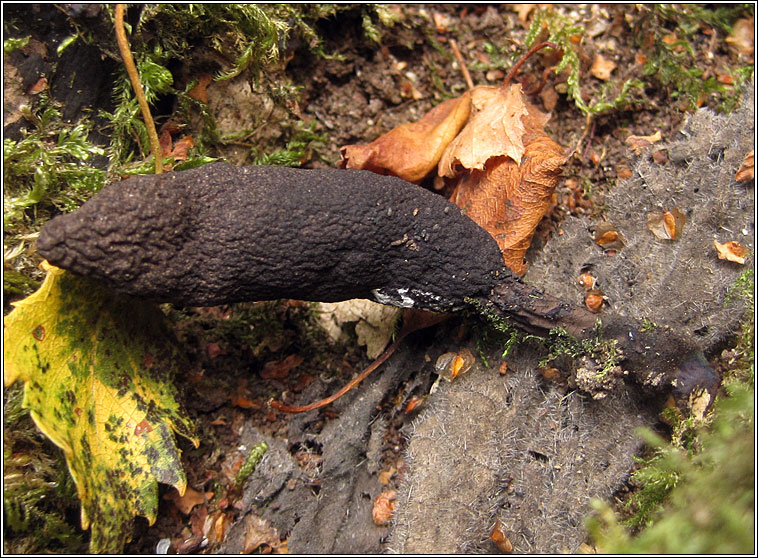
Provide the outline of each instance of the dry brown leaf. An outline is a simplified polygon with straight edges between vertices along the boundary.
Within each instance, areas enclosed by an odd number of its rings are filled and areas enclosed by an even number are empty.
[[[41,77],[29,88],[28,93],[31,95],[36,95],[48,88],[48,83],[46,77]]]
[[[177,142],[174,145],[173,149],[170,152],[168,156],[174,158],[175,161],[185,161],[187,158],[189,149],[195,145],[194,139],[190,136],[185,136]]]
[[[737,50],[741,54],[748,56],[752,56],[754,52],[754,17],[737,19],[732,28],[732,34],[726,38],[726,42]]]
[[[419,182],[436,167],[441,156],[452,139],[457,135],[468,119],[471,105],[471,97],[468,92],[455,99],[451,99],[439,105],[430,111],[418,122],[400,125],[369,144],[348,145],[341,148],[342,157],[341,168],[368,170],[383,175],[394,175],[411,182]]]
[[[185,491],[184,495],[180,495],[178,491],[174,488],[164,495],[164,499],[173,502],[176,507],[185,515],[189,515],[195,506],[203,504],[205,501],[205,497],[203,493],[197,491],[190,487],[187,487]]]
[[[374,502],[372,513],[372,517],[375,524],[380,525],[385,525],[389,523],[394,513],[396,505],[395,499],[398,493],[394,490],[388,490],[390,491],[385,491],[378,495]]]
[[[686,221],[685,215],[678,210],[675,206],[671,211],[661,212],[656,211],[648,213],[647,218],[647,224],[648,228],[658,239],[669,240],[676,240],[680,238]]]
[[[528,18],[531,13],[538,5],[531,3],[521,3],[519,4],[512,4],[510,7],[511,10],[517,13],[519,20],[523,27],[528,27],[527,22]]]
[[[598,289],[590,289],[585,296],[585,305],[591,312],[595,313],[599,313],[602,309],[604,302],[604,296],[602,291]]]
[[[250,514],[245,519],[245,534],[242,553],[249,554],[260,548],[261,546],[265,545],[273,549],[278,549],[281,545],[281,541],[277,529],[273,527],[269,521],[260,517]]]
[[[660,131],[656,131],[656,134],[645,136],[636,136],[634,135],[630,136],[625,140],[635,154],[639,156],[642,152],[642,148],[646,147],[661,140],[662,136]]]
[[[741,264],[745,264],[745,256],[747,255],[747,251],[745,247],[736,241],[729,241],[723,244],[719,243],[714,238],[714,244],[718,252],[718,258]]]
[[[483,170],[488,160],[494,157],[507,156],[519,164],[524,152],[523,137],[526,131],[523,119],[529,112],[519,83],[504,89],[500,87],[480,86],[471,90],[472,114],[467,124],[448,146],[439,162],[438,175],[446,177],[454,177],[458,172],[458,165],[468,170]]]
[[[735,176],[735,180],[742,182],[746,181],[753,180],[754,176],[754,150],[750,150],[743,160],[743,161]]]
[[[590,69],[591,74],[598,79],[603,80],[609,80],[612,71],[618,66],[612,61],[607,59],[600,54],[597,54]]]
[[[584,271],[579,275],[577,279],[577,283],[581,286],[587,291],[594,289],[597,281],[595,277],[588,271]]]
[[[508,157],[497,157],[489,162],[484,171],[474,171],[460,182],[452,199],[464,212],[493,236],[500,246],[506,265],[518,275],[525,271],[524,256],[530,244],[535,229],[549,205],[566,159],[562,149],[546,135],[541,135],[528,142],[524,156],[524,163],[520,166]]]
[[[266,379],[282,379],[287,378],[291,370],[300,365],[305,359],[297,354],[293,354],[280,361],[270,361],[265,363],[263,368],[260,373],[261,378]]]
[[[203,74],[198,77],[198,84],[195,86],[187,93],[189,97],[200,101],[207,104],[208,103],[207,88],[212,80],[212,76],[209,74]]]

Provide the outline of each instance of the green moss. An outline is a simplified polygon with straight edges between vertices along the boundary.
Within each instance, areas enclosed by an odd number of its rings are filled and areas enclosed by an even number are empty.
[[[635,537],[627,531],[607,504],[595,500],[596,512],[588,524],[592,536],[600,552],[623,554],[633,553],[654,554],[680,553],[697,554],[720,553],[754,553],[754,459],[755,443],[754,420],[754,387],[743,385],[732,390],[728,397],[719,398],[714,407],[714,420],[710,427],[701,426],[698,432],[703,450],[696,452],[688,452],[646,431],[643,435],[647,442],[655,447],[656,455],[643,463],[643,468],[635,474],[635,480],[644,484],[635,503],[639,513],[633,523],[646,527]]]
[[[641,331],[646,332],[647,332],[655,330],[658,326],[655,322],[652,321],[647,318],[643,318],[642,322]]]
[[[651,448],[651,455],[638,459],[639,467],[631,476],[631,483],[636,489],[625,507],[630,516],[622,522],[607,503],[595,501],[596,513],[589,522],[590,531],[599,551],[618,554],[635,553],[655,554],[664,553],[749,553],[753,551],[754,497],[754,272],[748,268],[737,280],[727,296],[727,302],[740,298],[746,303],[742,332],[732,353],[734,357],[722,381],[725,394],[718,397],[711,414],[701,417],[684,414],[677,408],[666,408],[661,415],[671,429],[671,440],[666,440],[646,429],[639,433]],[[636,537],[631,534],[641,529]]]
[[[29,43],[31,36],[25,36],[27,37],[13,38],[9,38],[4,41],[4,53],[7,55],[14,51],[24,47]]]
[[[550,8],[536,11],[525,40],[525,45],[530,48],[538,39],[550,41],[557,44],[562,50],[562,58],[553,72],[558,75],[567,70],[566,87],[566,94],[582,112],[589,116],[596,116],[619,110],[640,101],[631,97],[632,88],[640,90],[645,86],[639,79],[628,79],[622,84],[611,82],[604,84],[599,92],[589,103],[585,101],[581,80],[580,44],[570,40],[574,37],[583,35],[585,31],[583,27],[574,23]]]
[[[754,385],[755,381],[754,365],[755,361],[755,307],[754,303],[755,291],[754,270],[748,267],[739,277],[727,295],[725,303],[729,303],[738,297],[745,302],[745,309],[740,333],[737,338],[736,345],[733,351],[734,359],[728,371],[724,374],[723,383],[727,385],[745,383]]]
[[[324,136],[320,135],[315,132],[315,123],[308,126],[297,124],[292,136],[283,149],[279,149],[271,153],[265,154],[259,154],[254,151],[254,164],[259,165],[294,166],[299,166],[311,158],[311,154],[314,145],[324,141]]]
[[[74,484],[69,475],[61,452],[39,434],[30,417],[28,409],[22,408],[23,387],[19,382],[4,391],[4,477],[3,490],[4,522],[4,552],[13,554],[42,553],[57,553],[80,554],[86,551],[85,535],[78,527],[78,501]]]
[[[686,5],[680,9],[665,5],[657,5],[646,11],[636,27],[636,42],[647,59],[642,72],[643,76],[660,84],[672,99],[681,99],[685,108],[695,109],[710,99],[718,110],[729,112],[739,106],[742,85],[749,80],[753,72],[752,66],[740,68],[725,68],[733,77],[735,83],[731,87],[719,82],[715,76],[704,77],[704,70],[695,65],[697,56],[692,44],[696,41],[701,27],[715,27],[725,33],[731,32],[731,25],[740,17],[750,15],[752,9],[747,4],[735,4],[728,7],[713,7]],[[677,40],[670,40],[674,35]]]
[[[85,119],[73,126],[62,121],[60,110],[43,91],[33,105],[24,109],[24,117],[34,125],[32,130],[22,131],[24,137],[19,141],[5,138],[3,155],[4,167],[4,229],[21,228],[23,222],[28,219],[27,209],[41,205],[49,212],[53,206],[65,211],[70,211],[76,208],[105,184],[105,172],[88,164],[94,156],[103,155],[105,151],[88,140],[92,124]]]
[[[592,336],[585,339],[578,339],[569,334],[565,329],[558,327],[549,331],[546,337],[527,333],[493,311],[484,303],[475,299],[466,300],[480,317],[485,320],[491,331],[482,333],[483,344],[490,345],[498,342],[503,351],[502,358],[506,357],[514,348],[523,343],[529,343],[535,346],[544,356],[538,361],[537,366],[543,368],[558,359],[565,357],[575,360],[586,357],[598,364],[598,378],[602,378],[619,364],[620,358],[616,340],[603,338],[601,321],[597,322]]]
[[[246,481],[254,471],[260,461],[268,450],[268,445],[264,440],[251,449],[251,450],[246,457],[235,478],[234,484],[236,489],[241,489]]]

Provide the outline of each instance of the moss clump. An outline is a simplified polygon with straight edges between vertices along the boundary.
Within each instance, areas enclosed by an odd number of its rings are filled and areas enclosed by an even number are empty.
[[[641,90],[645,85],[638,79],[629,79],[620,85],[611,82],[604,84],[593,101],[586,102],[582,90],[581,79],[580,42],[575,40],[586,32],[583,27],[575,24],[552,9],[541,9],[535,14],[524,44],[529,47],[538,42],[547,40],[557,44],[562,49],[562,56],[554,71],[555,75],[567,71],[566,84],[566,92],[568,96],[581,111],[589,117],[604,114],[618,110],[638,101],[631,96],[632,89]]]
[[[7,231],[9,226],[18,226],[25,218],[24,210],[41,203],[68,211],[73,210],[104,185],[105,172],[88,164],[94,156],[103,155],[105,151],[88,140],[91,127],[86,120],[72,126],[62,122],[60,109],[42,92],[38,105],[24,109],[24,117],[33,124],[34,128],[23,132],[23,137],[19,142],[6,137],[4,141],[4,225]]]
[[[646,526],[637,536],[631,536],[607,504],[595,501],[596,514],[589,522],[590,532],[599,552],[622,554],[634,553],[653,554],[679,553],[692,554],[727,553],[741,554],[754,552],[754,387],[745,385],[732,389],[729,397],[718,398],[714,408],[714,419],[711,427],[699,429],[702,450],[694,454],[667,442],[649,432],[643,433],[646,440],[656,448],[656,453],[635,476],[646,484],[636,503],[639,515],[631,522]]]
[[[4,397],[4,481],[3,485],[4,527],[4,552],[12,554],[58,553],[79,554],[86,552],[86,535],[77,527],[79,512],[75,486],[68,472],[62,454],[38,432],[29,415],[29,411],[22,408],[23,386],[17,383],[6,390]]]
[[[697,57],[693,44],[701,27],[715,28],[723,33],[730,33],[732,24],[740,17],[749,15],[752,9],[749,4],[735,4],[728,7],[682,6],[680,10],[663,4],[645,10],[636,28],[636,41],[646,59],[642,72],[645,78],[656,81],[668,92],[670,98],[681,100],[683,109],[694,109],[702,105],[710,98],[721,112],[730,112],[739,106],[741,86],[749,80],[753,72],[752,66],[726,69],[735,82],[730,86],[723,84],[713,75],[706,77],[704,69],[698,68],[695,64]]]
[[[742,332],[731,354],[736,355],[724,376],[723,384],[726,395],[718,398],[711,413],[705,416],[683,415],[679,409],[672,407],[664,410],[661,417],[671,428],[671,440],[667,441],[647,430],[640,433],[652,450],[652,456],[638,459],[640,466],[632,475],[632,484],[638,488],[624,508],[633,514],[621,523],[607,503],[595,502],[597,513],[589,522],[590,530],[599,550],[610,553],[748,553],[753,551],[754,495],[754,274],[751,268],[742,273],[729,293],[726,303],[739,296],[746,302]],[[631,536],[627,529],[641,530],[638,536]]]

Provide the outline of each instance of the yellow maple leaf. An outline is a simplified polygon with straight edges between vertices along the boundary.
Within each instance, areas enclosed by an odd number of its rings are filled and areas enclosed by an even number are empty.
[[[94,552],[119,552],[131,536],[132,517],[141,515],[154,523],[158,509],[157,482],[172,485],[184,494],[186,480],[172,432],[177,432],[198,444],[192,423],[177,401],[173,377],[183,358],[159,308],[132,298],[113,294],[95,282],[66,272],[44,262],[43,267],[49,272],[40,289],[29,297],[13,304],[15,308],[4,320],[4,364],[5,384],[9,385],[18,380],[25,382],[24,405],[41,431],[62,449],[82,503],[81,520],[84,530],[92,526],[90,550]]]

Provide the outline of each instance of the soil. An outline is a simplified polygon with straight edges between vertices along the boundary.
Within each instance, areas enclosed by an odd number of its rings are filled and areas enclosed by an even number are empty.
[[[623,490],[640,445],[632,431],[639,426],[657,427],[663,396],[646,397],[638,387],[628,386],[601,403],[586,400],[561,379],[553,382],[537,373],[538,352],[527,347],[505,360],[500,346],[486,346],[483,323],[460,315],[408,337],[384,367],[346,397],[323,409],[298,415],[282,414],[266,404],[272,398],[291,404],[305,404],[332,394],[370,363],[351,325],[336,343],[317,324],[312,305],[286,300],[209,308],[166,308],[193,367],[180,379],[184,401],[202,441],[197,450],[187,440],[178,439],[189,486],[206,497],[187,514],[174,503],[175,490],[161,485],[161,506],[154,526],[138,517],[128,554],[153,554],[160,540],[171,539],[170,552],[222,553],[247,551],[317,553],[498,551],[488,537],[496,517],[504,522],[517,552],[576,551],[584,540],[582,523],[591,497],[611,498],[615,490]],[[298,119],[322,135],[303,167],[338,167],[341,146],[369,142],[399,124],[415,121],[436,105],[467,90],[450,42],[455,39],[475,84],[499,84],[522,46],[533,13],[520,17],[517,5],[391,5],[398,19],[393,27],[383,27],[379,44],[365,37],[360,9],[344,11],[315,24],[325,52],[341,58],[321,58],[303,41],[292,41],[281,61],[265,76],[269,82],[288,81],[300,88],[298,103],[282,106],[248,73],[208,86],[208,107],[222,134],[252,130],[237,143],[210,147],[208,154],[239,165],[252,164],[255,155],[284,147]],[[572,154],[547,215],[539,227],[528,256],[535,266],[528,280],[547,290],[546,267],[544,252],[560,258],[560,249],[549,250],[553,238],[578,237],[587,219],[598,221],[608,214],[615,185],[632,176],[641,163],[625,139],[660,132],[664,142],[673,142],[692,112],[681,97],[673,101],[671,89],[643,76],[634,25],[650,7],[625,5],[561,5],[550,8],[593,31],[582,38],[582,84],[585,101],[596,98],[605,82],[592,76],[589,68],[598,53],[615,63],[610,90],[631,78],[646,79],[646,88],[631,95],[635,103],[589,120],[565,94],[536,96],[532,101],[552,114],[546,131]],[[20,96],[45,73],[68,121],[110,106],[110,81],[120,68],[103,16],[92,7],[83,13],[48,5],[6,8],[6,19],[30,9],[18,36],[29,34],[44,48],[12,52],[5,61],[18,76]],[[724,31],[701,25],[693,35],[694,63],[704,71],[753,63],[724,42]],[[478,357],[467,383],[443,385],[430,400],[436,358],[443,353],[468,349]],[[217,64],[206,45],[198,45],[190,58],[171,62],[177,89]],[[269,451],[241,490],[233,482],[249,450],[265,439]],[[59,60],[55,47],[77,24],[103,38],[102,43],[67,49]],[[710,325],[707,356],[716,359],[730,339],[720,332],[734,326],[737,307],[724,321]],[[455,468],[462,449],[448,439],[435,438],[446,426],[474,445],[467,465]],[[533,85],[552,62],[546,54],[529,60],[519,78]],[[380,493],[396,504],[396,517],[379,525],[371,516]],[[5,136],[17,138],[28,123],[6,109]],[[555,483],[545,509],[531,483]],[[169,95],[160,101],[159,126],[177,109]],[[195,113],[182,133],[200,138],[203,119]],[[594,486],[580,492],[576,480],[583,467]],[[506,467],[519,454],[531,458],[520,472]],[[550,75],[545,91],[560,91],[565,78]],[[722,98],[713,93],[701,99],[703,107],[716,108]],[[468,409],[471,422],[450,424],[450,417],[468,416],[454,409]],[[421,471],[440,471],[439,479],[430,486]],[[582,255],[564,264],[569,277]],[[581,297],[568,286],[556,296]],[[528,519],[541,515],[552,520],[530,525]],[[91,68],[83,82],[74,68]],[[506,375],[497,373],[504,361],[511,367]],[[613,432],[602,432],[602,424],[614,424]],[[281,364],[294,355],[298,366]],[[529,418],[514,424],[513,413]],[[657,149],[645,152],[648,162]],[[410,410],[411,399],[422,403]]]

